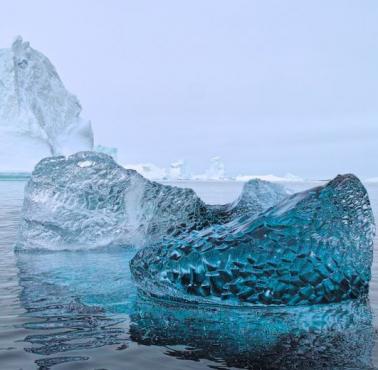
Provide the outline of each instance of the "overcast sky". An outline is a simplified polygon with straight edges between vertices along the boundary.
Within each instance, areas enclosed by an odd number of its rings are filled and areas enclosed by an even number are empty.
[[[5,0],[0,2],[0,47],[8,47],[18,33],[35,48],[50,58],[66,86],[82,103],[84,116],[92,121],[96,144],[118,147],[120,163],[152,162],[163,167],[178,159],[185,159],[198,174],[207,167],[211,156],[219,155],[224,160],[228,174],[284,174],[288,172],[311,178],[328,178],[338,173],[353,172],[363,177],[378,176],[378,0],[320,0],[314,1],[292,0],[185,0],[83,1],[79,0],[51,1]]]

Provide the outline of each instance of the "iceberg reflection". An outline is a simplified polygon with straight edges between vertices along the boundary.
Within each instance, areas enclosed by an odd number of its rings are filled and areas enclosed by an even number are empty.
[[[216,366],[260,369],[325,368],[370,368],[374,336],[371,310],[368,302],[356,300],[324,305],[284,307],[228,307],[196,305],[151,299],[136,293],[127,264],[136,251],[123,249],[104,252],[18,253],[17,259],[21,289],[20,300],[26,311],[24,322],[26,350],[38,356],[37,364],[45,368],[73,361],[97,362],[106,350],[108,356],[122,356],[120,350],[127,350],[132,341],[142,345],[156,345],[169,356],[197,361],[201,359],[210,360]],[[102,350],[93,352],[97,347]]]
[[[372,314],[368,303],[355,300],[336,304],[289,307],[238,308],[234,307],[204,307],[181,303],[162,301],[139,296],[131,316],[132,322],[130,331],[131,339],[145,345],[169,346],[167,354],[175,357],[195,360],[206,359],[218,362],[228,366],[257,369],[346,368],[363,368],[370,367],[374,332],[372,324]]]

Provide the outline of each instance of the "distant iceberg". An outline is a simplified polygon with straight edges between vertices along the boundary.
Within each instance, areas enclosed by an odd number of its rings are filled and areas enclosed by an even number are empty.
[[[118,151],[118,149],[114,147],[109,147],[101,145],[96,145],[93,150],[96,152],[103,153],[109,155],[116,161],[117,161]]]
[[[160,167],[154,164],[150,163],[130,164],[126,164],[122,166],[128,169],[132,169],[136,171],[146,178],[150,180],[163,180],[167,181],[186,180],[191,180],[192,178],[188,166],[186,162],[182,160],[178,160],[171,163],[169,168]]]
[[[212,158],[209,168],[203,174],[197,174],[193,173],[189,170],[189,166],[186,161],[180,160],[171,163],[171,164],[168,168],[160,167],[152,163],[126,164],[123,167],[135,170],[148,179],[152,180],[171,181],[181,180],[198,181],[228,181],[247,182],[250,180],[258,179],[270,182],[304,182],[307,180],[289,173],[283,176],[279,176],[271,174],[265,175],[249,175],[227,176],[225,169],[225,165],[220,157],[217,156]],[[112,154],[105,151],[97,150],[108,154]]]
[[[66,90],[54,67],[46,56],[31,48],[28,42],[23,42],[22,38],[18,37],[10,49],[0,49],[0,172],[10,171],[15,172],[31,171],[35,164],[42,158],[53,155],[67,155],[82,150],[91,150],[93,146],[93,135],[90,122],[80,118],[81,107],[77,98]]]
[[[206,170],[204,174],[196,175],[193,176],[193,180],[212,181],[219,181],[226,180],[228,179],[225,174],[225,166],[221,158],[217,156],[212,158],[211,157],[211,162],[210,167]]]
[[[187,180],[191,179],[191,174],[188,167],[187,163],[183,160],[179,160],[172,163],[171,164],[169,169],[168,176],[167,176],[169,180]]]
[[[151,163],[141,163],[137,164],[127,164],[123,165],[124,168],[134,170],[136,171],[144,177],[150,180],[162,180],[167,179],[167,171],[165,168],[159,167]]]
[[[373,178],[369,178],[364,181],[367,183],[378,183],[378,177],[371,177]]]
[[[282,177],[270,174],[268,175],[239,175],[234,178],[236,179],[234,180],[243,182],[248,181],[252,179],[259,179],[272,182],[302,182],[306,181],[302,178],[298,176],[289,173],[284,176],[282,176]]]

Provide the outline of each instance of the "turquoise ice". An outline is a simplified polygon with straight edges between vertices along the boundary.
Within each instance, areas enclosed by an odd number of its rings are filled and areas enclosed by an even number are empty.
[[[235,305],[293,305],[337,302],[366,295],[371,274],[375,225],[367,191],[355,175],[339,175],[327,184],[288,197],[256,217],[247,214],[222,225],[212,225],[202,230],[183,234],[175,238],[169,237],[154,245],[140,250],[131,262],[131,270],[139,289],[150,295],[172,300],[182,300],[200,303],[218,303]]]

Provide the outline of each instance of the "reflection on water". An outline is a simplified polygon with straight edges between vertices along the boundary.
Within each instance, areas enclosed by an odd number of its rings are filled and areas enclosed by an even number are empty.
[[[127,263],[135,252],[131,250],[115,250],[107,252],[31,254],[14,254],[13,250],[23,193],[23,182],[0,182],[0,370],[50,369],[57,370],[131,369],[188,370],[244,368],[261,369],[312,369],[316,368],[339,369],[372,369],[378,362],[376,339],[373,329],[377,327],[376,313],[378,309],[378,260],[374,260],[372,282],[370,288],[370,303],[348,302],[336,305],[274,309],[243,310],[193,307],[149,300],[136,294]],[[199,185],[200,195],[207,199],[210,194],[215,203],[225,203],[236,198],[238,190],[233,183]],[[368,190],[377,218],[378,202],[378,186],[370,186]],[[374,311],[373,323],[370,305]]]
[[[172,356],[194,359],[205,358],[231,366],[263,369],[341,367],[367,368],[371,366],[371,354],[373,343],[373,332],[371,311],[368,304],[354,301],[340,304],[306,307],[245,309],[216,308],[206,309],[180,305],[154,302],[140,298],[131,317],[132,321],[130,332],[132,339],[144,344],[167,345],[186,345],[186,349],[172,349],[167,353]]]
[[[119,250],[106,253],[96,252],[92,253],[88,252],[38,253],[40,254],[22,253],[17,254],[17,265],[19,269],[19,283],[22,288],[20,299],[23,306],[32,320],[22,325],[31,332],[38,330],[38,334],[29,334],[23,339],[32,346],[25,350],[36,354],[50,357],[38,359],[37,364],[42,368],[49,368],[55,365],[67,362],[88,360],[87,356],[72,355],[79,351],[84,352],[91,349],[111,345],[125,346],[128,341],[128,333],[122,325],[127,318],[107,313],[107,311],[114,312],[129,305],[135,295],[135,291],[131,282],[128,264],[134,252],[130,250]]]
[[[38,254],[21,253],[17,255],[17,265],[19,269],[19,283],[22,288],[20,298],[29,319],[23,326],[30,332],[23,340],[31,345],[25,350],[43,356],[36,361],[40,368],[46,368],[67,362],[88,360],[85,351],[115,344],[118,349],[126,349],[131,341],[147,346],[154,345],[167,347],[165,354],[176,358],[195,360],[206,359],[223,366],[255,369],[335,367],[371,368],[371,357],[374,335],[371,310],[367,302],[350,301],[339,304],[282,308],[236,308],[204,307],[157,301],[136,294],[127,264],[135,251],[118,249],[111,252],[69,252]],[[124,325],[130,315],[131,324]]]

